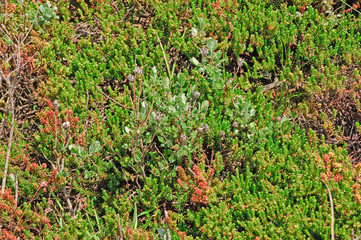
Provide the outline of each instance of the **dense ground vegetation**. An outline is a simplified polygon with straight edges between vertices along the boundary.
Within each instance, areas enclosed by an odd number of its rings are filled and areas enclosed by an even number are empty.
[[[0,9],[0,48],[1,54],[0,109],[0,163],[2,186],[0,197],[0,239],[330,239],[333,234],[338,239],[349,239],[361,234],[360,158],[361,84],[361,23],[359,19],[360,1],[339,0],[297,0],[293,1],[263,0],[96,0],[30,1],[4,0]]]

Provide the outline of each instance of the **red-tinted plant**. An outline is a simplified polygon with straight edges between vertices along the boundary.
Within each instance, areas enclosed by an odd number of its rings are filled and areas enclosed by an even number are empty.
[[[343,175],[342,177],[341,173],[343,166],[343,164],[338,162],[336,162],[335,157],[333,153],[329,153],[331,154],[325,154],[324,158],[325,168],[325,173],[322,174],[322,180],[326,182],[328,179],[332,179],[336,182],[341,182],[339,181],[343,180]]]
[[[40,120],[43,124],[44,128],[43,127],[42,131],[47,134],[50,134],[55,137],[57,133],[61,130],[61,126],[64,125],[63,127],[67,126],[67,121],[69,124],[69,130],[70,132],[74,132],[74,130],[78,129],[79,118],[78,117],[74,117],[74,115],[71,109],[67,109],[65,114],[66,116],[62,118],[59,115],[59,110],[55,109],[54,105],[51,101],[47,100],[48,108],[49,106],[50,110],[43,112],[40,113]]]
[[[211,186],[212,178],[214,176],[214,172],[215,172],[213,168],[207,173],[201,170],[198,165],[194,165],[192,168],[193,172],[193,177],[192,181],[191,178],[187,176],[184,169],[180,166],[178,167],[178,171],[179,177],[177,180],[178,184],[185,189],[187,189],[191,188],[193,193],[192,192],[191,200],[195,203],[200,203],[207,204],[209,203],[209,199],[211,195],[213,192],[213,190]]]
[[[26,229],[32,228],[32,229],[36,228],[36,231],[40,234],[44,231],[44,226],[51,227],[49,219],[43,215],[42,216],[36,213],[29,209],[25,205],[18,207],[14,195],[11,194],[11,188],[5,190],[4,194],[0,196],[0,220],[1,224],[0,233],[0,239],[18,239],[18,237],[22,239],[28,238],[22,233]],[[44,182],[39,185],[37,192],[31,197],[30,201],[28,201],[28,206],[32,203],[40,190],[46,188],[47,183]]]
[[[47,153],[49,161],[52,166],[53,171],[52,171],[55,175],[63,171],[65,167],[65,163],[68,158],[66,151],[63,150],[67,148],[71,141],[74,141],[74,143],[83,143],[85,146],[85,135],[80,136],[80,131],[79,118],[75,117],[71,109],[67,108],[62,115],[58,110],[60,104],[56,101],[52,102],[47,99],[47,104],[50,110],[43,111],[39,114],[40,120],[44,127],[42,130],[41,141],[44,145],[53,146],[53,150],[50,151],[46,148],[40,150],[46,155]],[[75,216],[75,212],[69,196],[67,188],[63,186],[62,193],[66,200],[67,204],[73,218]],[[59,182],[63,182],[67,179],[63,176],[59,178]],[[29,169],[37,168],[37,165],[32,164]],[[52,179],[54,178],[52,174]]]

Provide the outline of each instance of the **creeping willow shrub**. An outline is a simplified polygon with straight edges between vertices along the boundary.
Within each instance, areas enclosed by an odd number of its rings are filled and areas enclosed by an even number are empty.
[[[223,87],[223,83],[221,78],[222,76],[222,65],[221,65],[225,60],[226,59],[222,59],[222,52],[220,51],[214,51],[216,50],[218,41],[213,39],[208,39],[206,43],[206,47],[202,47],[200,50],[200,54],[202,58],[200,63],[195,57],[191,58],[192,63],[196,66],[198,71],[204,74],[205,74],[207,81],[216,89],[222,88]]]

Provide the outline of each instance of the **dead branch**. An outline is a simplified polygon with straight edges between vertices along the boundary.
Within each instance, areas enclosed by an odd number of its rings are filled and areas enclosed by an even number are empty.
[[[334,208],[332,195],[330,189],[325,181],[322,180],[322,182],[326,185],[329,196],[330,201],[331,213],[331,239],[333,240],[335,239],[334,230]]]
[[[7,176],[8,171],[12,145],[13,138],[14,134],[15,116],[15,93],[18,86],[18,82],[20,77],[20,70],[29,63],[29,61],[33,59],[37,53],[34,54],[29,60],[24,63],[21,55],[21,47],[24,45],[25,39],[29,34],[32,29],[32,26],[25,35],[25,38],[23,33],[19,34],[19,36],[17,39],[14,35],[13,37],[16,43],[11,39],[11,34],[9,33],[4,25],[2,25],[2,31],[9,39],[12,43],[16,45],[16,51],[12,55],[15,62],[15,69],[8,74],[6,76],[1,68],[0,70],[1,78],[3,78],[7,84],[8,90],[8,98],[9,100],[8,113],[11,113],[11,118],[10,133],[9,137],[6,157],[1,189],[1,194],[4,194],[6,186]],[[3,131],[4,121],[3,124],[1,134]],[[4,118],[7,119],[7,116]]]

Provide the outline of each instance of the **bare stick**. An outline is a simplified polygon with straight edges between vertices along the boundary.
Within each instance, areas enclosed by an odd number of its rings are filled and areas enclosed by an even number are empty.
[[[326,182],[322,180],[322,182],[326,185],[328,192],[330,201],[331,211],[331,240],[334,240],[335,239],[334,230],[334,208],[332,195],[330,190]]]
[[[63,194],[65,195],[67,203],[71,213],[71,217],[73,218],[75,217],[75,213],[71,202],[68,194],[65,187],[63,189]]]
[[[8,107],[5,112],[5,115],[1,125],[0,131],[0,135],[1,137],[4,133],[5,124],[6,124],[10,108]]]
[[[1,191],[1,194],[4,194],[6,186],[7,176],[10,158],[12,144],[14,132],[15,116],[15,107],[14,96],[16,88],[18,71],[17,70],[15,78],[11,83],[11,77],[13,72],[11,72],[6,78],[2,70],[1,71],[2,76],[6,81],[8,86],[9,102],[9,109],[11,113],[12,117],[10,129],[10,134],[8,142],[7,152],[5,164],[5,167],[3,175]],[[19,70],[19,66],[21,65],[20,46],[19,42],[18,40],[17,49],[17,56],[16,69]]]
[[[6,185],[8,168],[9,164],[11,150],[13,137],[14,131],[15,116],[14,105],[14,97],[12,92],[10,96],[10,109],[12,117],[11,123],[10,134],[8,144],[7,153],[6,157],[4,174],[2,182],[1,194],[4,194]]]
[[[120,106],[127,109],[133,110],[133,109],[120,103],[108,95],[103,92],[100,88],[99,86],[97,89],[97,90],[101,92],[104,96],[113,101]]]
[[[272,83],[265,86],[264,87],[261,92],[261,93],[265,93],[265,92],[278,87],[280,86],[282,82],[277,79],[276,78],[275,82]]]
[[[171,240],[170,229],[169,230],[168,218],[168,214],[166,210],[164,210],[165,214],[166,231],[166,238],[167,240]]]
[[[18,177],[16,173],[15,175],[15,204],[16,208],[18,204]]]
[[[122,229],[120,221],[120,217],[119,214],[117,214],[118,224],[120,236],[120,240],[121,240],[125,239],[123,237]]]
[[[354,238],[354,231],[352,228],[352,233],[351,240],[360,240],[361,239],[361,235],[356,238]]]
[[[85,117],[83,117],[81,124],[82,125],[83,125],[84,119],[88,116],[88,112],[89,98],[89,91],[87,87],[87,99],[85,113]],[[84,127],[84,134],[86,130],[86,127]]]
[[[168,59],[167,59],[165,51],[159,37],[157,33],[157,35],[158,41],[160,45],[162,51],[166,66],[169,78],[169,80],[172,80],[172,76],[173,77],[171,73],[170,67],[168,61]]]

